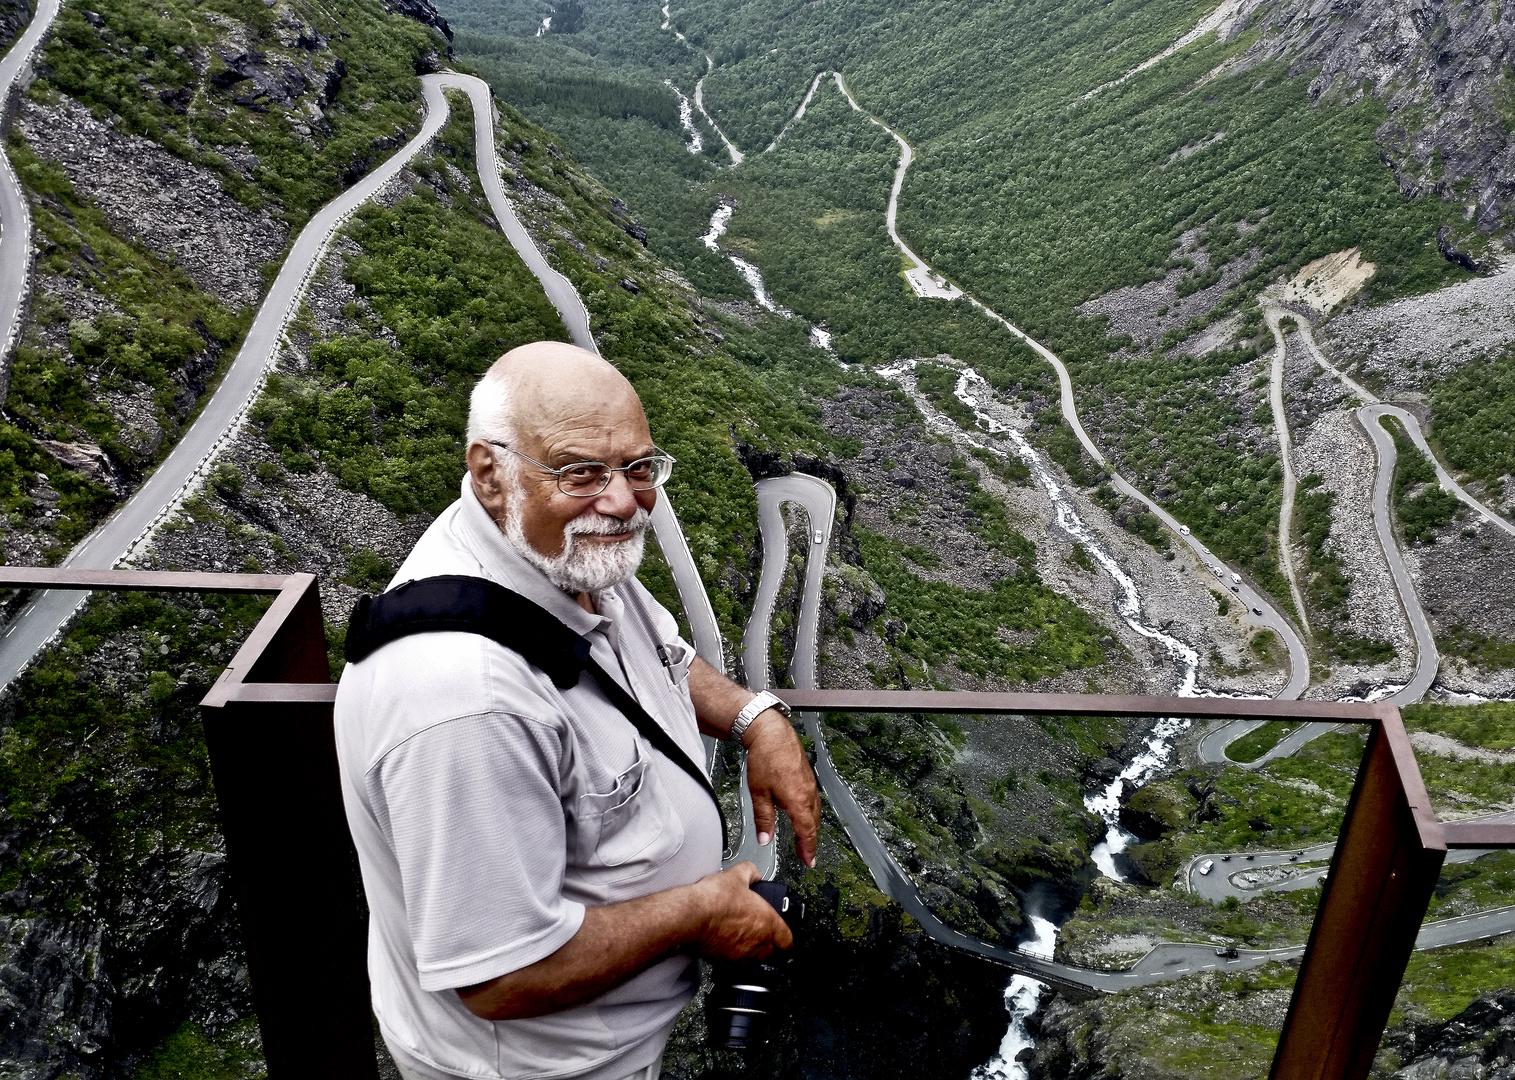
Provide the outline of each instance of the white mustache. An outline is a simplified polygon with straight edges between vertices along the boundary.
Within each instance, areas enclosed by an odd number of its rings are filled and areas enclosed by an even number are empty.
[[[564,527],[565,536],[586,535],[614,536],[643,533],[650,525],[650,513],[640,506],[630,519],[623,520],[610,515],[595,513],[587,513],[571,520]]]

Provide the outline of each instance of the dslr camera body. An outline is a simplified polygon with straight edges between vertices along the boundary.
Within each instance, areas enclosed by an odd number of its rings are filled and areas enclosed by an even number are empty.
[[[775,1004],[783,957],[776,955],[768,960],[715,965],[713,971],[714,985],[708,997],[706,1008],[710,1042],[714,1049],[745,1050],[763,1045],[768,1038],[772,1010]],[[752,883],[751,888],[773,907],[796,935],[804,913],[804,903],[792,896],[784,883],[762,880]]]

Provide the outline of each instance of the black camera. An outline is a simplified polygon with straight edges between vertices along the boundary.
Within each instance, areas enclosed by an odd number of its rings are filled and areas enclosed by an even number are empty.
[[[707,1020],[713,1048],[739,1050],[755,1048],[767,1042],[770,1018],[780,972],[780,957],[776,955],[768,960],[716,965],[713,972],[714,984],[707,1000]],[[792,931],[797,933],[804,911],[803,902],[790,895],[787,886],[779,882],[756,881],[750,887],[779,912]]]

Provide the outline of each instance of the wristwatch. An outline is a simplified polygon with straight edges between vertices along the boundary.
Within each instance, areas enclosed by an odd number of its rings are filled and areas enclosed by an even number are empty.
[[[770,692],[764,691],[754,696],[742,709],[734,719],[728,738],[733,741],[741,741],[746,731],[756,717],[769,708],[775,709],[787,718],[791,715],[791,709],[785,702]]]

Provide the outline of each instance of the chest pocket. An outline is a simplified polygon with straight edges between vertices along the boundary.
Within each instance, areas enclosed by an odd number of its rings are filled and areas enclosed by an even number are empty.
[[[611,790],[602,794],[585,794],[579,798],[577,828],[579,862],[587,867],[608,872],[594,875],[602,880],[617,880],[655,869],[683,847],[684,825],[652,762],[652,754],[638,738],[635,743],[637,758],[631,767],[616,777]]]
[[[694,651],[679,641],[663,643],[659,648],[673,685],[684,684],[688,678],[690,667],[695,656]]]

